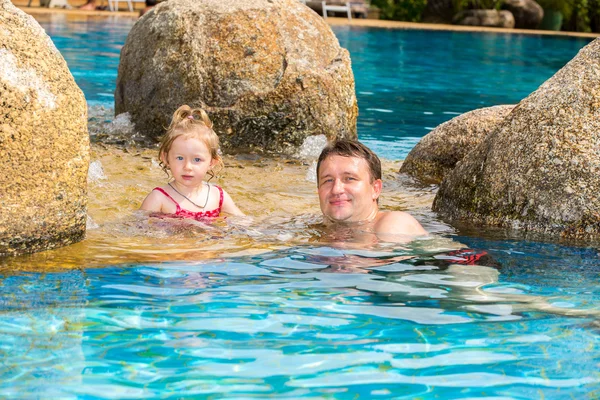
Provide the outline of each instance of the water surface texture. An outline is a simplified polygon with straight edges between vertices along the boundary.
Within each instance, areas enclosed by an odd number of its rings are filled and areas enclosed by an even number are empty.
[[[203,398],[314,398],[533,399],[596,398],[600,393],[598,311],[592,308],[600,293],[596,282],[600,263],[594,251],[528,243],[476,241],[490,250],[493,266],[463,265],[460,254],[443,252],[430,240],[392,251],[343,250],[325,246],[297,246],[262,255],[189,262],[131,265],[59,272],[1,275],[2,315],[0,322],[0,338],[3,367],[0,371],[0,395],[9,398]],[[542,264],[548,279],[535,270]],[[509,280],[499,280],[499,273],[511,275]]]
[[[336,27],[335,32],[342,46],[350,51],[355,76],[360,115],[358,125],[360,139],[386,158],[403,159],[420,138],[441,123],[470,110],[501,104],[515,104],[535,90],[576,55],[576,53],[591,40],[587,39],[498,33],[373,29],[351,27]]]
[[[460,114],[474,109],[501,104],[515,104],[528,95],[569,61],[590,39],[496,33],[478,33],[387,29],[335,26],[334,30],[342,46],[350,51],[355,79],[359,108],[358,131],[360,139],[375,150],[382,158],[403,159],[422,136],[438,125]],[[64,16],[52,15],[38,18],[65,58],[77,82],[84,92],[89,103],[113,107],[119,52],[134,21],[128,18],[96,19],[91,17],[73,21]]]

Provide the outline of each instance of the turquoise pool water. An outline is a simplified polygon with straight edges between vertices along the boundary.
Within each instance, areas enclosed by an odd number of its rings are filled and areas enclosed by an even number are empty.
[[[28,273],[1,275],[0,353],[3,361],[0,371],[0,398],[79,398],[83,399],[126,398],[305,398],[540,399],[597,398],[600,393],[598,312],[598,251],[524,242],[456,238],[489,249],[488,265],[461,265],[461,256],[438,251],[434,243],[421,242],[404,249],[372,251],[342,250],[324,246],[297,246],[264,255],[204,261],[121,266],[40,274]]]
[[[118,399],[214,398],[415,399],[591,399],[600,397],[600,341],[598,315],[600,258],[596,247],[542,243],[485,231],[464,231],[461,235],[447,234],[455,243],[441,237],[413,242],[410,246],[380,246],[367,250],[340,249],[313,243],[279,245],[277,250],[255,255],[226,256],[193,262],[139,263],[90,268],[86,265],[67,270],[56,264],[52,272],[35,272],[36,266],[9,272],[0,261],[0,398]],[[415,141],[432,127],[458,113],[482,106],[519,101],[571,58],[588,41],[503,35],[335,28],[340,40],[352,52],[361,112],[359,136],[386,158],[402,158]],[[134,20],[120,18],[74,21],[57,16],[41,22],[61,50],[92,107],[111,107],[119,50]],[[468,253],[455,253],[456,243],[464,243],[475,254],[487,253],[476,265],[468,263]],[[206,242],[198,241],[200,253]]]

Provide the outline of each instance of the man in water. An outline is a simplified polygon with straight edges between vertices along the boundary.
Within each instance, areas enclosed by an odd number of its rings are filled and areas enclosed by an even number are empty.
[[[379,211],[378,200],[382,190],[381,169],[381,162],[377,155],[358,141],[346,140],[338,140],[326,146],[320,154],[317,165],[317,176],[318,192],[321,210],[326,219],[338,227],[346,227],[355,229],[359,226],[361,231],[373,233],[379,238],[385,241],[406,241],[408,238],[428,234],[416,219],[407,213],[398,211]]]

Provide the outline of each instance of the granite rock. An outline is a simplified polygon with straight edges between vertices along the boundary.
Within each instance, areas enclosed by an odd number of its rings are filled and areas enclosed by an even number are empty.
[[[0,105],[0,221],[0,256],[33,252],[70,244],[82,239],[85,233],[87,194],[87,172],[89,161],[89,137],[87,129],[87,109],[84,95],[75,82],[65,61],[44,31],[32,17],[19,10],[8,0],[0,0],[0,91],[2,98]]]
[[[455,166],[462,159],[482,141],[510,112],[516,106],[512,105],[501,105],[474,110],[458,116],[440,125],[425,136],[418,143],[410,152],[402,164],[400,172],[405,173],[425,183],[434,183],[439,184],[442,180]]]
[[[450,172],[442,183],[433,204],[433,208],[446,218],[553,234],[571,238],[597,238],[600,233],[600,92],[600,40],[596,39],[580,51],[575,58],[515,107],[493,132]]]
[[[356,138],[356,122],[358,111],[349,53],[340,46],[334,34],[323,19],[297,0],[203,0],[181,0],[161,3],[141,18],[133,27],[122,50],[115,96],[115,114],[128,112],[138,131],[155,138],[162,136],[175,108],[183,104],[206,109],[213,121],[223,147],[229,150],[254,149],[281,152],[294,151],[307,136],[323,134],[330,138]]]

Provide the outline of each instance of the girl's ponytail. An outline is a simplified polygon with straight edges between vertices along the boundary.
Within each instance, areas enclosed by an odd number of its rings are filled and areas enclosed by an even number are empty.
[[[201,121],[207,128],[211,129],[213,128],[213,124],[205,110],[204,110],[200,108],[199,109],[195,109],[191,110],[194,116],[197,116],[196,120]]]

